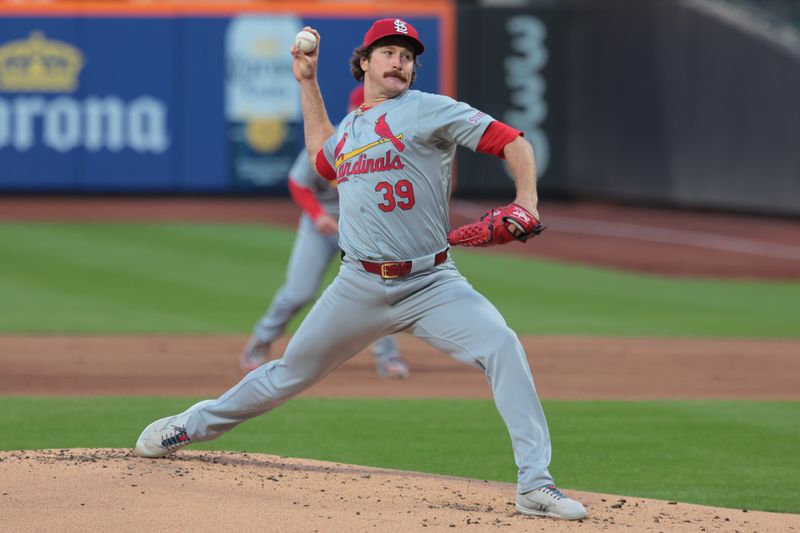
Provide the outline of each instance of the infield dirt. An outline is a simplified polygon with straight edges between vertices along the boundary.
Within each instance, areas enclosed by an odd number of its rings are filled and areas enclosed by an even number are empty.
[[[572,522],[527,517],[514,511],[514,487],[508,484],[272,456],[186,451],[167,459],[149,460],[134,457],[128,449],[83,450],[78,449],[29,452],[0,452],[0,469],[13,475],[2,484],[0,527],[6,531],[238,531],[303,532],[518,531],[664,531],[673,532],[726,531],[754,532],[800,530],[800,516],[709,507],[639,498],[570,492],[585,502],[591,514],[587,520]]]

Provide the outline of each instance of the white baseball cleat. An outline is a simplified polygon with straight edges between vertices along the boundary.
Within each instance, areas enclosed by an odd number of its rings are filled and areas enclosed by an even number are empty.
[[[524,515],[541,516],[571,520],[580,520],[588,517],[588,512],[581,503],[566,496],[553,485],[547,485],[524,494],[518,494],[516,498],[516,510]]]
[[[206,400],[197,404],[182,413],[157,420],[146,427],[137,440],[134,451],[135,455],[147,458],[157,458],[169,455],[190,444],[192,440],[186,432],[186,424],[191,413],[200,406],[211,400]]]
[[[410,371],[408,366],[402,358],[398,355],[393,355],[386,357],[377,358],[377,372],[379,377],[384,378],[404,379],[410,377]]]
[[[270,359],[271,346],[270,342],[264,341],[259,338],[254,334],[249,340],[240,358],[240,368],[243,372],[248,373],[268,362]]]

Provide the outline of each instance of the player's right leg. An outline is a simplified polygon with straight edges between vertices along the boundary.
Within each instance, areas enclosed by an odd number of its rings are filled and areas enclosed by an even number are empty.
[[[522,513],[572,519],[586,518],[586,511],[580,503],[565,496],[555,488],[549,469],[551,454],[551,443],[545,415],[538,397],[525,352],[515,332],[510,329],[496,307],[471,287],[467,281],[454,270],[443,269],[435,274],[437,281],[405,301],[396,309],[402,321],[412,323],[409,332],[461,361],[482,369],[492,389],[496,406],[510,434],[516,463],[518,467],[517,508]]]
[[[157,421],[147,427],[137,442],[135,454],[146,457],[157,457],[169,454],[190,443],[211,440],[249,419],[274,409],[317,382],[342,363],[362,350],[378,338],[386,334],[390,323],[385,304],[385,292],[378,277],[353,268],[341,268],[340,273],[315,304],[289,343],[283,357],[272,361],[249,373],[237,384],[217,399],[200,402],[183,413]]]
[[[312,301],[318,290],[325,273],[333,258],[338,252],[338,235],[325,236],[319,233],[308,216],[302,215],[287,267],[285,284],[277,291],[268,310],[257,323],[249,340],[240,358],[240,368],[245,372],[249,372],[267,362],[271,357],[271,343],[284,332],[288,323],[296,313]]]

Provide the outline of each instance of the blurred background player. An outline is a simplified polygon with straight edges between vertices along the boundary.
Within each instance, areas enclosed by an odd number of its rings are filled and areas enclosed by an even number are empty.
[[[339,254],[338,241],[338,192],[328,181],[320,177],[312,167],[307,152],[303,148],[291,169],[288,181],[291,197],[303,210],[288,265],[285,282],[275,295],[268,310],[257,323],[240,359],[240,367],[245,372],[249,372],[270,360],[271,343],[284,332],[289,321],[305,306],[312,301],[333,258]],[[378,376],[386,378],[407,378],[411,372],[399,353],[396,342],[392,336],[386,336],[373,343],[373,352]],[[348,104],[348,114],[362,104],[364,97],[364,87],[360,85],[351,91]]]

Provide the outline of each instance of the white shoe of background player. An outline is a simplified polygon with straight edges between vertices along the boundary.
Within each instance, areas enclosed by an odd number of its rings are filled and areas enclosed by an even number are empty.
[[[379,377],[384,378],[404,379],[410,377],[410,371],[408,366],[402,358],[396,354],[393,355],[377,358],[376,359],[377,372]]]

